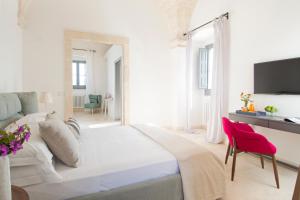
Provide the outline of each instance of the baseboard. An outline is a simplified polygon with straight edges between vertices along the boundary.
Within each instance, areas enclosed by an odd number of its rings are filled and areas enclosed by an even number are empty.
[[[168,130],[180,131],[184,131],[187,129],[184,127],[180,126],[176,127],[172,126],[165,126],[162,128],[170,129]],[[191,130],[203,129],[201,130],[207,130],[206,126],[202,125],[198,125],[197,126],[193,126],[192,125]]]
[[[82,112],[86,109],[83,108],[73,108],[73,112]]]

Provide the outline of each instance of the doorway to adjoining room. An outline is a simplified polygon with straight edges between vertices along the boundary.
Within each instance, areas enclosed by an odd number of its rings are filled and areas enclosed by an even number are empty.
[[[122,101],[122,79],[121,81],[123,51],[121,45],[111,45],[77,39],[72,41],[72,77],[73,107],[73,116],[80,123],[81,127],[86,128],[100,127],[114,125],[121,125]]]

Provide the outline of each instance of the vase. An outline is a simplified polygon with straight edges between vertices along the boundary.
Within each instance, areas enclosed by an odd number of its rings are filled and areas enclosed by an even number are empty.
[[[10,200],[12,199],[11,190],[10,170],[9,160],[8,156],[1,157],[0,155],[0,199],[3,200]]]

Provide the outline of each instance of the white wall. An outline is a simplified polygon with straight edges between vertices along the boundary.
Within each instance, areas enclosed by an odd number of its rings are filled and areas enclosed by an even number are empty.
[[[22,90],[22,31],[17,25],[18,0],[0,0],[0,58],[1,62],[0,67],[0,72],[1,76],[0,81],[0,92],[13,92]]]
[[[118,45],[114,45],[106,52],[105,56],[107,71],[107,92],[112,96],[113,100],[113,101],[110,102],[109,106],[109,110],[108,115],[109,113],[110,118],[115,119],[115,101],[116,97],[115,90],[115,64],[118,60],[122,59],[123,54],[122,47]]]
[[[300,27],[295,25],[300,17],[300,13],[298,11],[300,7],[300,1],[296,0],[289,0],[285,1],[275,0],[247,0],[243,1],[233,0],[200,0],[195,11],[192,22],[192,27],[196,26],[225,12],[230,11],[231,51],[231,59],[230,72],[231,76],[230,85],[230,110],[234,110],[242,106],[239,97],[240,91],[253,92],[253,63],[295,57],[300,57],[300,42],[299,37],[300,31]],[[295,102],[300,100],[300,96],[294,96],[283,95],[279,96],[269,95],[256,95],[255,99],[258,108],[262,108],[268,104],[272,104],[278,106],[280,115],[295,116],[300,116],[300,105]],[[289,104],[285,104],[288,100]]]
[[[63,113],[63,107],[64,103],[63,98],[64,91],[63,87],[64,77],[63,73],[64,57],[63,29],[68,29],[117,35],[128,37],[130,41],[129,49],[130,76],[130,123],[152,123],[165,126],[169,126],[172,121],[174,90],[170,90],[174,84],[174,78],[170,58],[169,42],[167,32],[167,27],[161,19],[162,17],[155,1],[143,0],[89,0],[88,2],[83,0],[44,0],[42,1],[33,1],[28,13],[27,20],[27,27],[24,32],[24,88],[27,90],[35,90],[39,91],[48,90],[54,94],[55,106],[56,110],[61,114]],[[32,79],[32,74],[36,74],[36,78]]]
[[[253,64],[259,62],[296,57],[300,57],[300,42],[299,38],[300,32],[300,26],[298,26],[300,17],[300,1],[296,0],[246,0],[242,1],[236,0],[200,0],[193,16],[191,27],[197,26],[225,12],[230,12],[231,47],[230,80],[229,104],[230,112],[240,108],[242,104],[239,99],[240,91],[253,92]],[[300,116],[300,96],[277,95],[255,95],[255,103],[258,109],[262,109],[266,105],[270,104],[279,107],[278,115],[295,116]],[[268,136],[279,148],[279,156],[284,157],[291,161],[295,160],[300,164],[300,160],[290,149],[296,148],[299,152],[299,146],[295,140],[296,136],[299,142],[300,136],[294,135],[291,137],[287,134],[280,134],[276,131],[271,130],[265,131]],[[288,144],[289,148],[286,148]]]

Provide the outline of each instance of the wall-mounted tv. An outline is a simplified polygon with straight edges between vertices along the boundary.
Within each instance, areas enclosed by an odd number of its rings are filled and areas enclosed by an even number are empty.
[[[300,94],[300,58],[295,58],[291,59],[282,60],[267,62],[254,64],[254,93],[257,94]]]

